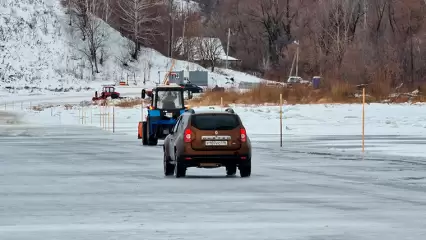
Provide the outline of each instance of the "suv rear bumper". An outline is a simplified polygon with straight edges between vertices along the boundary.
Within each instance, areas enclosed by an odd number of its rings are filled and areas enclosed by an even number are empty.
[[[179,157],[179,163],[186,166],[187,167],[215,167],[214,165],[208,166],[203,166],[203,164],[217,164],[217,166],[216,167],[232,165],[236,165],[238,166],[242,165],[246,166],[251,165],[251,156],[249,155],[184,155]]]

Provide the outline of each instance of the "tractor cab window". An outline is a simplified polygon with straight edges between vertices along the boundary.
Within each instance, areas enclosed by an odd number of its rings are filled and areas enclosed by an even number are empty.
[[[163,109],[177,109],[184,108],[184,104],[183,100],[182,93],[181,91],[160,91],[162,90],[158,91],[157,92],[155,100],[157,104],[156,108]]]

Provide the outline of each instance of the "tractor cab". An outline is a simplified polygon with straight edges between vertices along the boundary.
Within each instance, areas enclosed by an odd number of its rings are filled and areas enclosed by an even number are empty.
[[[169,111],[185,109],[184,98],[185,93],[185,89],[178,85],[160,85],[150,91],[143,89],[141,96],[144,100],[147,96],[151,98],[151,102],[150,109],[169,110]],[[188,91],[188,99],[192,99],[192,92]]]
[[[114,93],[115,91],[115,87],[113,86],[104,86],[102,90],[103,93],[111,95],[111,93]]]
[[[98,96],[98,92],[96,90],[95,95],[92,99],[94,101],[99,100],[103,100],[108,98],[109,97],[112,99],[119,99],[120,97],[120,93],[116,91],[115,87],[110,85],[104,85],[101,92],[100,96]]]
[[[103,89],[102,94],[106,95],[105,96],[105,98],[111,97],[111,99],[120,99],[121,97],[119,92],[117,92],[115,87],[110,85],[106,85],[108,86],[104,86]]]
[[[169,110],[180,109],[184,109],[184,93],[185,92],[180,89],[171,89],[157,88],[151,100],[151,106],[156,109],[165,109]]]
[[[112,96],[112,95],[115,91],[115,87],[111,86],[103,86],[101,94],[101,99],[105,99]]]
[[[145,99],[147,96],[151,98],[151,103],[148,109],[146,119],[139,123],[139,131],[138,138],[143,138],[143,145],[156,145],[159,138],[160,139],[164,139],[170,132],[173,127],[176,123],[179,116],[186,111],[184,100],[185,91],[184,88],[178,85],[160,85],[149,91],[143,89],[141,93],[142,99]],[[192,99],[192,93],[188,90],[188,98]]]

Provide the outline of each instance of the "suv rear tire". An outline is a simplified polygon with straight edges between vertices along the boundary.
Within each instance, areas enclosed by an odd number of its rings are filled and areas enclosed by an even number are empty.
[[[180,158],[176,156],[176,152],[175,155],[175,160],[174,173],[176,178],[186,177],[184,176],[186,176],[186,172],[187,168],[183,165],[180,163],[179,159]]]
[[[166,156],[166,154],[164,151],[164,157],[163,161],[164,169],[164,175],[166,176],[170,176],[174,174],[175,166],[176,165],[171,164],[170,161],[171,160],[169,156]]]
[[[239,166],[240,176],[244,178],[245,177],[250,177],[251,173],[251,165],[248,165],[244,166],[240,166],[240,168]]]
[[[111,95],[111,99],[118,99],[119,98],[119,94],[117,93],[112,93]]]

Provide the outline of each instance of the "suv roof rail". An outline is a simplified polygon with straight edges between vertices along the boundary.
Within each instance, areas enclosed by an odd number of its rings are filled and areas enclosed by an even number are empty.
[[[225,111],[233,114],[235,113],[233,109],[232,108],[228,108],[226,109],[225,110]]]

